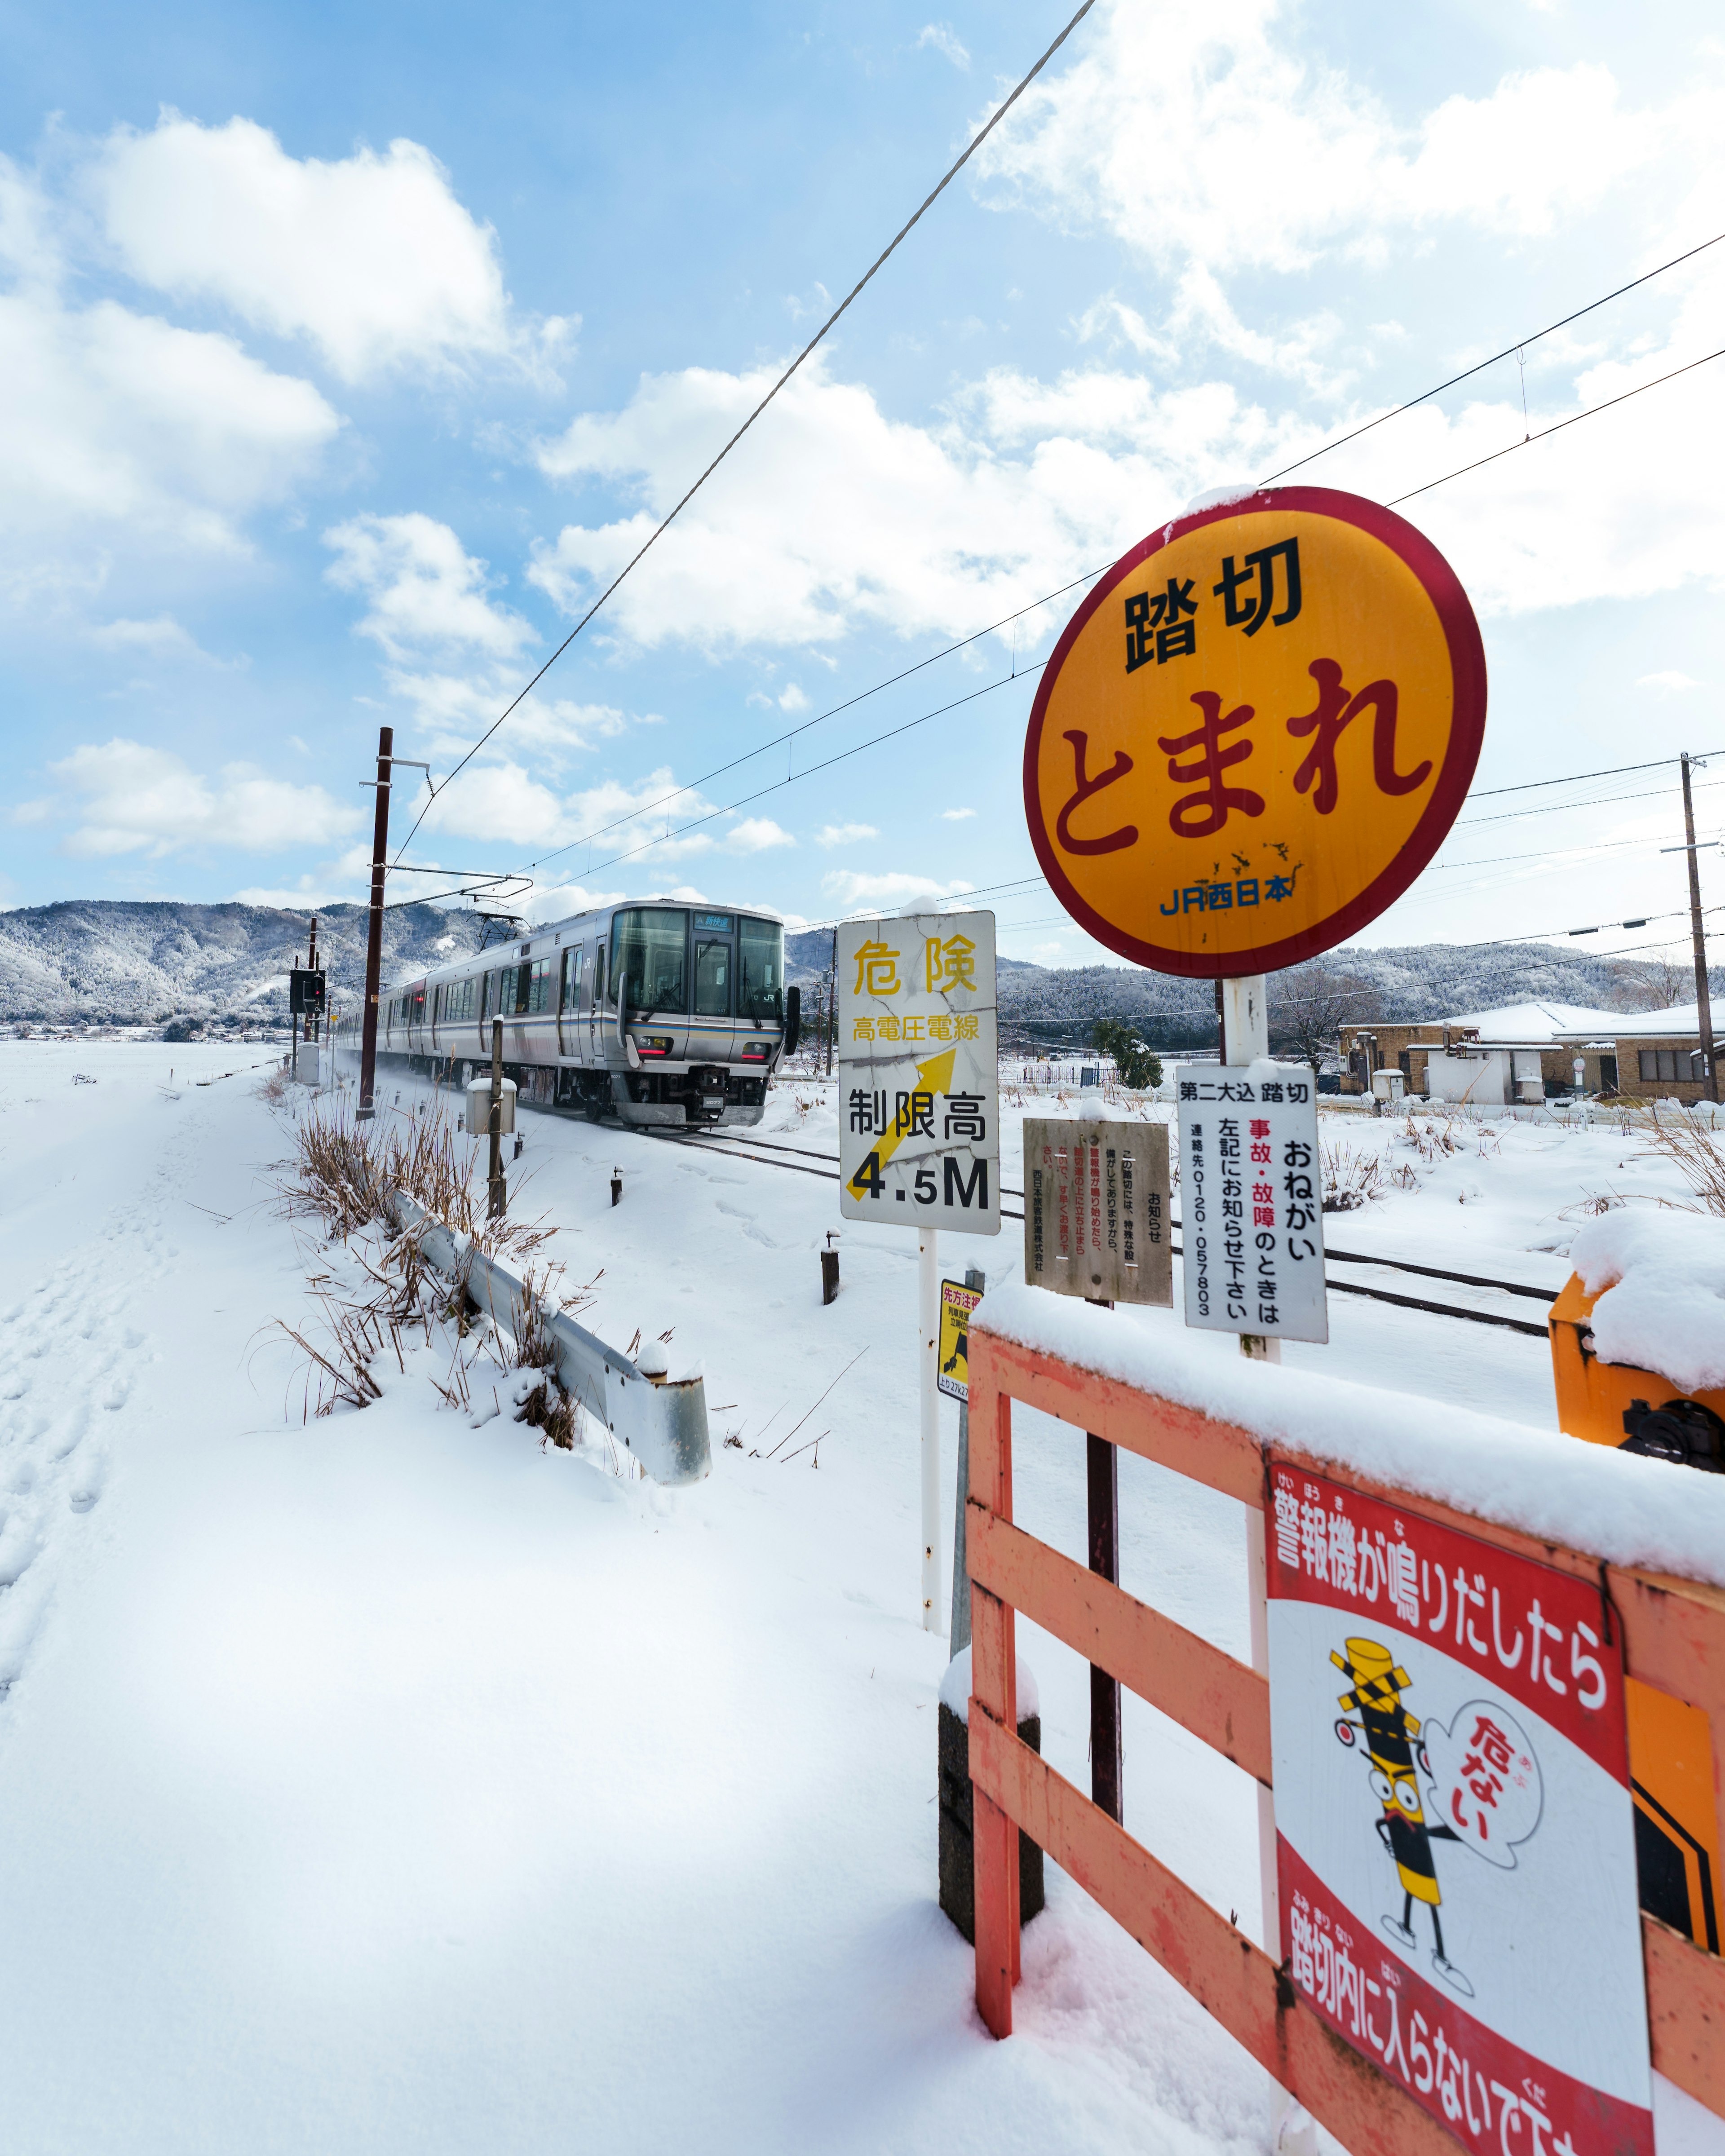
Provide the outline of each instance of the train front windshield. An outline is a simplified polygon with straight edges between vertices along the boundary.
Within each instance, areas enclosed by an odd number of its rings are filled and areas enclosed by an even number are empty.
[[[738,1015],[756,1024],[783,1023],[783,936],[781,924],[743,917],[739,923],[740,962],[738,978]]]
[[[620,986],[625,1009],[643,1013],[685,1014],[688,1009],[685,970],[689,915],[684,911],[630,908],[615,916],[611,966],[611,1000],[617,1002]]]
[[[696,1016],[740,1019],[752,1026],[783,1024],[783,930],[778,923],[726,914],[698,913],[694,916],[694,1009]],[[690,1011],[690,915],[682,910],[634,907],[620,911],[614,921],[609,998],[635,1014],[687,1014]]]

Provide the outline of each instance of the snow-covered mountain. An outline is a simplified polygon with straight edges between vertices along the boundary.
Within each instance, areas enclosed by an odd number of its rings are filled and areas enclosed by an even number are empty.
[[[285,1019],[289,968],[304,962],[311,914],[236,904],[208,906],[177,902],[71,901],[0,913],[0,1019],[151,1024],[184,1017]],[[403,969],[441,962],[477,947],[481,925],[474,916],[412,905],[384,915],[383,976],[386,983]],[[331,1005],[356,1007],[362,988],[367,910],[345,904],[317,912],[320,957],[329,973]]]
[[[1541,943],[1469,946],[1434,943],[1419,947],[1338,948],[1318,962],[1325,970],[1376,996],[1376,1009],[1359,1012],[1385,1021],[1423,1019],[1518,1004],[1551,1003],[1628,1010],[1657,1008],[1673,998],[1667,968],[1655,962],[1574,955]],[[1075,1040],[1098,1017],[1128,1019],[1138,1023],[1153,1042],[1176,1047],[1206,1044],[1214,1033],[1214,993],[1209,980],[1183,980],[1121,965],[1050,969],[1003,958],[999,969],[999,1000],[1004,1037]],[[833,935],[823,928],[788,937],[788,975],[809,991],[821,988],[830,962]]]
[[[151,1024],[177,1019],[285,1019],[287,972],[305,951],[310,913],[249,906],[91,901],[0,911],[0,1020]],[[1537,1000],[1634,1010],[1669,1005],[1686,985],[1654,962],[1575,955],[1538,944],[1472,947],[1443,944],[1380,949],[1345,948],[1327,955],[1324,968],[1377,994],[1378,1018],[1414,1019]],[[1099,1016],[1137,1019],[1152,1039],[1177,1047],[1208,1034],[1214,1012],[1212,985],[1116,966],[1051,969],[1003,957],[999,969],[999,1006],[1008,1037],[1075,1038]],[[475,950],[483,925],[475,914],[412,905],[385,915],[383,980]],[[319,939],[336,1009],[356,1005],[362,982],[366,909],[341,904],[318,912]],[[787,938],[788,977],[811,992],[824,985],[833,947],[830,930],[792,932]]]

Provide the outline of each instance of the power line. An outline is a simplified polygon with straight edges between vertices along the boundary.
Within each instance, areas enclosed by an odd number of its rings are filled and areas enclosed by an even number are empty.
[[[1664,789],[1652,789],[1636,793],[1594,797],[1574,803],[1554,804],[1494,814],[1487,817],[1461,819],[1454,828],[1466,828],[1602,806],[1619,805],[1645,799],[1664,799],[1667,797]],[[1709,781],[1694,790],[1709,790],[1725,784],[1725,781]],[[1676,758],[1666,760],[1675,763]]]
[[[1497,353],[1301,457],[1260,484],[1265,487],[1322,456],[1511,357],[1526,345],[1540,340],[1717,244],[1725,237],[1723,233],[1690,249],[1541,330],[1519,340]]]
[[[525,687],[454,767],[444,783],[445,787],[502,725],[639,563],[820,343],[1032,83],[1094,5],[1096,0],[1083,0],[1066,25],[956,159],[928,195],[688,489],[597,598]],[[410,842],[431,804],[428,802],[399,850]]]
[[[1469,799],[1478,800],[1509,793],[1637,773],[1679,763],[1681,757],[1673,757],[1584,773],[1548,778],[1471,793]],[[1711,755],[1725,754],[1723,750],[1692,757],[1692,762],[1706,762]]]
[[[1392,507],[1472,471],[1599,413],[1725,356],[1725,346],[1711,353],[1533,434],[1420,486],[1391,499],[1383,506]]]
[[[732,802],[590,867],[585,873],[590,876],[657,847],[852,757],[1019,680],[1027,681],[1048,662],[1040,660],[1019,673],[999,678],[947,704],[882,732],[787,778],[757,789]]]
[[[542,855],[527,865],[531,870],[624,825],[636,821],[746,762],[789,742],[810,730],[1017,620],[1036,611],[1105,572],[1108,563],[1094,571],[1086,572],[1055,591],[937,652],[823,712],[630,812]]]

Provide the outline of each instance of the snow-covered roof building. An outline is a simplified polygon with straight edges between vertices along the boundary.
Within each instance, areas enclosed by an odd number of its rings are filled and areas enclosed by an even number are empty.
[[[1613,1015],[1605,1026],[1590,1029],[1591,1039],[1579,1029],[1560,1038],[1583,1055],[1599,1048],[1607,1050],[1618,1073],[1615,1090],[1629,1097],[1672,1099],[1692,1103],[1707,1095],[1706,1059],[1703,1055],[1698,1004],[1692,1002],[1651,1012]],[[1719,1019],[1713,1015],[1713,1042],[1717,1069],[1719,1055]]]
[[[1620,1014],[1563,1004],[1532,1001],[1416,1023],[1347,1024],[1341,1029],[1345,1091],[1369,1091],[1373,1071],[1399,1067],[1408,1092],[1486,1106],[1533,1101],[1574,1089],[1577,1052],[1584,1063],[1583,1087],[1589,1091],[1615,1091],[1617,1078],[1608,1034],[1623,1022]],[[1594,1045],[1579,1051],[1573,1044],[1578,1036]],[[1602,1065],[1599,1041],[1605,1041]]]

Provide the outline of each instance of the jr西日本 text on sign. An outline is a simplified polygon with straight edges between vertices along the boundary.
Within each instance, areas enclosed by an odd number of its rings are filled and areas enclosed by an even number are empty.
[[[1193,1327],[1322,1342],[1327,1339],[1315,1080],[1307,1065],[1280,1066],[1264,1062],[1245,1068],[1189,1066],[1176,1070],[1183,1211],[1183,1262],[1185,1321]]]
[[[894,1224],[993,1235],[999,1231],[999,1105],[994,918],[988,911],[846,922],[837,932],[837,1022],[842,1216]]]
[[[1172,1302],[1168,1132],[1164,1125],[1143,1122],[1027,1118],[1024,1125],[1024,1276],[1027,1283],[1087,1298],[1168,1306]]]

